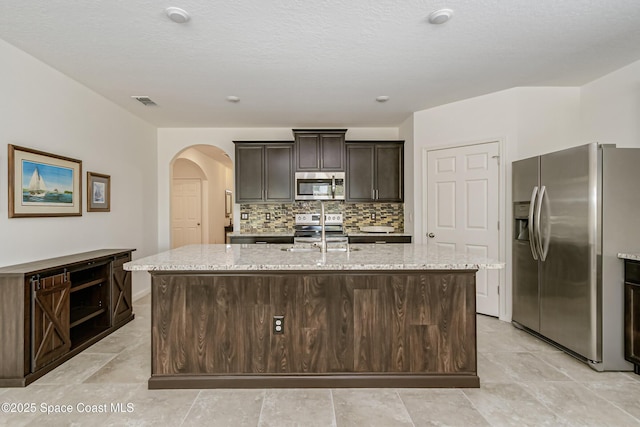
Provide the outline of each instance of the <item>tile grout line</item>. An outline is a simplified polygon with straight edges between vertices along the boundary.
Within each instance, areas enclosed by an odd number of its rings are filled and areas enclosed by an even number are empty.
[[[577,381],[575,381],[597,397],[607,402],[624,413],[628,415],[635,420],[640,423],[640,419],[634,415],[629,412],[625,409],[617,404],[617,403],[612,401],[590,389],[588,387],[584,386],[584,383],[597,383],[599,382],[587,381],[581,382]]]
[[[333,415],[333,420],[332,427],[337,427],[337,419],[335,407],[335,403],[333,393],[333,389],[329,389],[330,396],[332,409]]]
[[[189,409],[186,413],[179,425],[181,426],[184,425],[185,422],[193,408],[196,402],[200,396],[202,392],[202,390],[199,390],[198,393],[193,400],[193,401]]]
[[[403,406],[410,420],[413,427],[417,427],[415,425],[415,423],[407,407],[398,390],[399,389],[394,389],[395,392]]]
[[[469,402],[471,406],[476,412],[479,415],[486,421],[488,425],[493,426],[495,426],[494,425],[474,404],[469,397],[465,392],[465,389],[460,389],[465,399]]]
[[[261,407],[259,416],[257,424],[257,426],[261,426],[263,411],[266,399],[266,394],[267,390],[265,389],[263,389],[263,395]]]

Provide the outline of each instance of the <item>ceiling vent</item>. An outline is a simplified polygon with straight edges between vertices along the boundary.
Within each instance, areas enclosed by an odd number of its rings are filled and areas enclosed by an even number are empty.
[[[142,103],[143,105],[148,106],[156,106],[157,104],[147,96],[133,96],[131,97]]]

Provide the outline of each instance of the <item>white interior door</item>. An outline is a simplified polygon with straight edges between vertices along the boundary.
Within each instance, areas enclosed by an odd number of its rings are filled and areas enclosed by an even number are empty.
[[[171,216],[172,231],[171,235],[171,248],[175,248],[190,244],[202,244],[202,182],[198,179],[174,179],[172,182]]]
[[[422,199],[427,201],[426,223],[427,244],[454,249],[458,252],[475,254],[499,260],[499,142],[488,143],[428,151],[427,156],[427,184]],[[499,284],[500,278],[498,270],[479,270],[476,276],[476,298],[477,312],[493,316],[499,316]]]

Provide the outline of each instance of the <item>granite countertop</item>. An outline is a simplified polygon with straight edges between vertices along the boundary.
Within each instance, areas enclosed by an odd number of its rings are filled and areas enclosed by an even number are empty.
[[[504,267],[504,263],[490,259],[463,254],[426,245],[408,244],[381,245],[371,244],[350,244],[351,252],[290,252],[281,250],[293,246],[284,244],[248,245],[237,244],[231,245],[214,244],[210,245],[189,245],[123,264],[126,270],[139,271],[253,271],[260,270],[283,271],[362,270],[454,270],[499,269]]]
[[[631,260],[640,261],[640,253],[618,253],[617,256],[618,258]]]

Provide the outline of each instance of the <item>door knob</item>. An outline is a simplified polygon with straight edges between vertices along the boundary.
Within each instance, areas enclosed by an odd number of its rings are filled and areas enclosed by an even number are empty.
[[[435,236],[435,234],[433,233],[428,233],[428,237],[430,238],[434,238]]]

